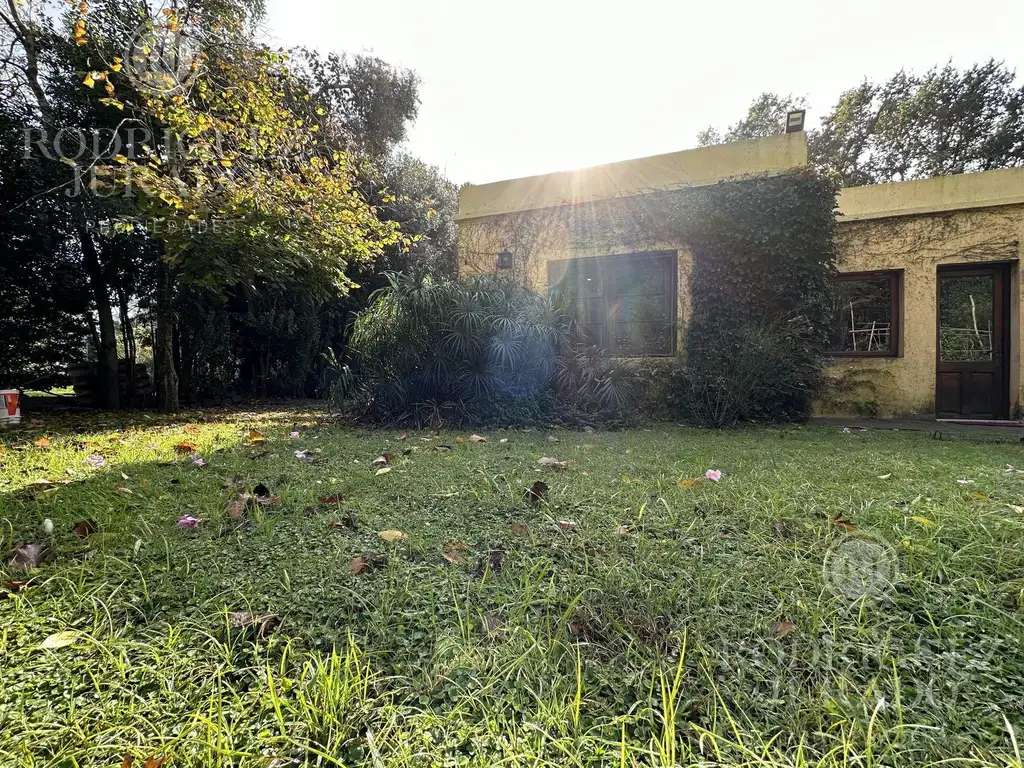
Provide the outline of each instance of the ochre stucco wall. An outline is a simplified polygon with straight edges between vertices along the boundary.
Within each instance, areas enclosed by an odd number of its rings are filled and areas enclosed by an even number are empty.
[[[839,358],[825,371],[833,385],[818,404],[819,414],[899,416],[928,415],[934,412],[936,352],[937,270],[938,265],[995,262],[1011,263],[1010,413],[1018,415],[1024,372],[1020,353],[1022,288],[1016,267],[1024,237],[1024,168],[847,189],[839,194],[839,269],[844,272],[903,270],[900,356],[892,358]],[[793,134],[612,164],[591,169],[464,187],[460,194],[459,261],[462,276],[497,273],[496,255],[505,249],[515,256],[510,274],[538,291],[548,287],[548,263],[563,259],[672,250],[678,253],[678,349],[690,314],[689,280],[693,257],[682,242],[630,241],[624,234],[598,227],[601,208],[650,190],[694,186],[724,180],[783,173],[806,164],[805,135]]]
[[[840,219],[838,242],[840,271],[902,270],[901,355],[893,358],[841,358],[825,372],[837,384],[818,406],[820,414],[877,414],[884,417],[934,414],[936,366],[937,270],[939,265],[997,262],[1011,263],[1010,410],[1013,415],[1020,399],[1021,361],[1019,353],[1021,288],[1016,265],[1024,235],[1024,204],[983,208],[972,208],[914,215],[880,218]],[[879,195],[885,204],[891,203],[888,195]]]

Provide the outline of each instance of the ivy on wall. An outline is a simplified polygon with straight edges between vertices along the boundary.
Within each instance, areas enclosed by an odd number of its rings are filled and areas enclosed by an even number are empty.
[[[682,361],[664,378],[665,396],[675,415],[697,423],[718,425],[750,420],[788,420],[806,417],[821,383],[832,314],[831,278],[836,269],[836,187],[812,170],[798,172],[646,194],[499,217],[469,225],[462,239],[462,264],[487,264],[486,248],[512,247],[523,276],[537,275],[545,257],[557,252],[558,258],[655,250],[667,246],[688,248],[693,258],[690,279],[691,317],[685,332]],[[475,257],[481,243],[483,259]]]

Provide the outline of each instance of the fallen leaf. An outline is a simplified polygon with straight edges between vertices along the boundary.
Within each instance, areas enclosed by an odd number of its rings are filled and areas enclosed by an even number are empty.
[[[292,439],[299,439],[301,434],[297,431],[291,431],[289,434],[289,438]]]
[[[68,630],[49,635],[40,645],[39,648],[50,649],[57,649],[69,646],[73,644],[81,637],[77,631]]]
[[[838,517],[833,520],[833,524],[847,532],[852,533],[857,531],[856,527],[853,523],[846,519],[841,517]]]
[[[489,614],[484,615],[483,627],[485,636],[490,636],[500,631],[504,624],[503,620],[496,616]]]
[[[957,479],[956,482],[961,485],[967,485],[972,484],[975,482],[973,480],[960,478],[962,479]]]
[[[349,572],[354,575],[371,571],[386,564],[387,560],[386,556],[369,553],[365,553],[351,559],[348,564]]]
[[[890,479],[892,475],[891,473],[887,473],[887,474],[877,476],[877,479],[882,480],[886,480]]]
[[[190,515],[186,515],[177,520],[177,526],[185,528],[196,529],[201,524],[202,520]]]
[[[393,453],[386,452],[381,454],[376,458],[372,462],[373,465],[386,465],[390,464],[393,459]]]
[[[313,458],[311,455],[309,450],[299,450],[294,452],[295,458],[301,460],[310,460]]]
[[[336,504],[342,502],[345,498],[339,494],[319,497],[319,502],[323,504]]]
[[[499,443],[504,444],[508,443],[510,439],[506,438],[501,438],[499,441]]]
[[[25,543],[15,549],[8,563],[12,570],[28,571],[37,568],[42,561],[48,556],[49,551],[46,545],[37,543]]]
[[[786,621],[775,621],[771,627],[771,632],[773,636],[780,639],[786,637],[795,632],[797,628],[794,622]]]
[[[491,550],[486,557],[480,559],[474,573],[475,578],[483,578],[486,573],[490,572],[496,575],[500,573],[505,559],[505,550]]]
[[[40,448],[48,448],[51,446],[51,442],[48,437],[42,436],[33,442],[33,445]]]
[[[0,580],[0,585],[12,593],[18,593],[31,584],[30,580],[14,580],[10,581],[6,580]]]
[[[578,528],[578,523],[573,521],[563,520],[557,522],[558,527],[563,530],[574,530]]]
[[[440,453],[449,452],[453,450],[452,446],[446,445],[439,445],[435,447],[436,451]]]
[[[695,478],[690,478],[682,480],[678,484],[680,488],[696,488],[702,486],[702,480]]]
[[[228,504],[226,510],[227,515],[234,519],[240,518],[245,512],[248,506],[249,498],[240,498],[232,499]],[[247,493],[245,497],[249,497]]]
[[[182,454],[193,454],[197,452],[197,445],[193,442],[186,441],[178,443],[174,447],[175,451]]]
[[[402,433],[404,434],[398,436],[397,439],[400,440],[407,440],[409,437],[408,433]]]
[[[194,465],[201,468],[207,466],[207,463],[199,454],[195,453],[190,455],[191,460]]]
[[[75,524],[72,530],[75,535],[80,538],[85,538],[98,532],[98,523],[92,519],[86,519]]]
[[[248,433],[247,438],[250,442],[257,443],[266,441],[265,435],[254,429],[250,429]]]
[[[989,498],[985,493],[974,491],[968,494],[969,498],[974,500],[985,501],[989,500]]]
[[[524,498],[527,503],[533,504],[537,504],[548,499],[549,486],[544,481],[535,481],[532,486],[525,491]]]
[[[565,469],[570,465],[571,461],[563,461],[550,457],[543,457],[538,460],[538,464],[543,467],[549,467],[557,471]]]
[[[121,768],[132,768],[134,763],[134,757],[130,753],[126,753],[123,758],[121,765]]]
[[[184,432],[188,434],[197,434],[201,431],[199,425],[188,425],[183,428]]]
[[[83,459],[85,463],[94,468],[98,468],[103,467],[106,463],[106,458],[100,455],[92,454]]]
[[[469,439],[472,443],[486,442],[488,438],[484,436],[472,434]]]
[[[408,539],[408,535],[401,531],[390,529],[380,531],[378,535],[386,541],[392,543],[399,541],[403,541]]]
[[[1024,506],[1012,505],[1007,505],[1010,509],[1019,514],[1024,514]]]
[[[228,626],[234,629],[242,629],[252,627],[256,628],[258,636],[262,638],[269,634],[281,624],[281,617],[275,614],[268,614],[245,612],[228,612]]]
[[[469,545],[460,541],[448,541],[442,545],[442,556],[449,564],[458,564],[465,561],[465,556],[461,553],[470,550]]]
[[[380,468],[376,470],[375,475],[376,476],[382,475],[390,472],[393,468],[385,466]]]
[[[920,516],[915,516],[911,517],[911,521],[923,527],[932,527],[935,525],[934,521],[924,517]]]
[[[791,534],[785,521],[780,519],[773,520],[773,529],[776,536],[783,539],[790,538]]]
[[[464,437],[460,436],[456,436],[456,443],[461,444],[466,442]]]
[[[1024,474],[1024,470],[1016,468],[1013,465],[1007,464],[1004,470],[1007,474]]]
[[[628,527],[624,525],[618,525],[615,530],[616,534],[621,537],[626,537],[629,535],[630,531]]]
[[[166,757],[157,758],[152,756],[146,758],[143,768],[162,768],[167,761]]]
[[[516,522],[510,523],[510,529],[512,533],[521,535],[529,532],[528,526],[524,524]]]

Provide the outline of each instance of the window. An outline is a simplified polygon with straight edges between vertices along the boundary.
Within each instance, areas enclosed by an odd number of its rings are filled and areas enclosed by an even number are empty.
[[[840,274],[836,279],[836,306],[830,352],[839,356],[895,356],[899,354],[900,306],[901,273],[897,271]]]
[[[660,252],[548,262],[549,288],[567,296],[572,303],[575,317],[586,342],[601,347],[610,354],[620,356],[668,356],[676,353],[677,288],[678,276],[676,254]]]

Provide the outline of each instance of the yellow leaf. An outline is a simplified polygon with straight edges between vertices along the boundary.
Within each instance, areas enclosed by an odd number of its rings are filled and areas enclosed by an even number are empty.
[[[57,649],[72,645],[79,639],[79,633],[75,631],[64,631],[56,633],[50,635],[41,643],[40,648],[51,649]]]
[[[394,543],[398,541],[403,541],[409,538],[407,534],[398,530],[388,529],[379,532],[379,536],[386,541],[390,543]]]
[[[679,487],[684,488],[695,488],[699,487],[702,483],[701,479],[693,478],[685,479],[679,482]]]
[[[43,448],[50,448],[51,442],[47,437],[43,436],[36,440],[33,444],[38,447]]]
[[[262,442],[266,440],[266,436],[254,429],[250,429],[248,436],[248,440],[252,442]]]
[[[934,521],[924,517],[920,516],[911,516],[911,521],[923,527],[932,527],[935,525]]]
[[[89,88],[93,88],[95,84],[95,81],[93,77],[93,73],[88,73],[84,79],[83,78],[82,84]]]
[[[379,468],[375,473],[375,477],[376,476],[382,475],[390,472],[392,468],[387,466]]]
[[[984,501],[989,500],[989,498],[985,493],[974,491],[969,494],[970,499]]]

